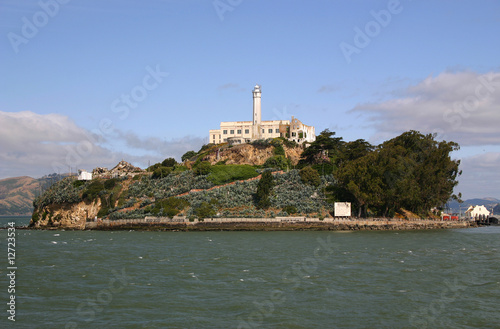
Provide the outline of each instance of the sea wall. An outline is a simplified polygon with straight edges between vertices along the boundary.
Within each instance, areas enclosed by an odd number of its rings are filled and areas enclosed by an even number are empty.
[[[301,230],[347,230],[351,231],[358,230],[417,230],[463,228],[474,227],[478,225],[472,221],[446,221],[426,219],[418,220],[384,219],[379,218],[363,219],[350,219],[328,218],[321,220],[317,218],[293,217],[284,217],[282,218],[219,218],[190,221],[184,218],[176,218],[172,219],[166,218],[126,219],[118,220],[106,220],[86,223],[85,229],[90,230],[161,230],[170,231],[174,230],[193,231],[257,231],[280,230],[286,231]]]

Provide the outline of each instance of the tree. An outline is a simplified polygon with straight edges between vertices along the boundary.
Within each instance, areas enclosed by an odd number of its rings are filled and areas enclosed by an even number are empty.
[[[172,168],[170,167],[160,166],[153,171],[152,179],[156,179],[165,177],[169,175],[172,171]]]
[[[183,155],[182,155],[181,159],[183,162],[192,158],[198,154],[194,151],[188,151]]]
[[[256,203],[256,207],[260,209],[265,209],[269,208],[270,204],[269,197],[274,186],[274,180],[272,175],[270,171],[263,171],[261,178],[258,183],[257,187],[257,191],[255,197]]]
[[[395,138],[385,142],[372,151],[368,144],[362,142],[348,146],[352,150],[345,152],[342,156],[344,160],[334,176],[338,181],[338,186],[335,192],[344,197],[351,195],[359,210],[358,215],[366,215],[369,209],[377,215],[390,216],[401,209],[405,209],[418,214],[427,215],[431,208],[441,206],[449,200],[457,183],[456,179],[461,173],[459,169],[460,161],[451,159],[450,153],[460,148],[457,143],[443,141],[439,142],[435,141],[435,135],[424,135],[416,131],[408,131]]]
[[[338,183],[343,189],[342,193],[351,195],[355,201],[355,206],[358,210],[358,217],[365,216],[367,215],[369,206],[377,206],[380,204],[383,192],[382,176],[380,172],[381,170],[379,167],[373,164],[377,157],[377,153],[373,152],[365,156],[349,162],[338,170],[335,175],[338,181]]]
[[[321,179],[317,171],[311,167],[309,166],[300,170],[299,174],[303,183],[311,185],[316,187],[320,185],[321,183]]]
[[[161,164],[162,166],[167,167],[174,167],[177,163],[175,159],[173,158],[168,158],[164,160]]]
[[[344,163],[355,160],[366,155],[371,152],[376,148],[368,142],[362,139],[357,139],[359,140],[349,142],[342,144],[339,156],[337,160],[337,165],[340,166]]]
[[[330,132],[327,128],[317,136],[315,141],[310,144],[303,152],[300,160],[298,165],[305,166],[314,164],[325,163],[329,163],[333,161],[338,157],[340,151],[343,144],[341,137],[333,137],[335,134],[335,132]]]

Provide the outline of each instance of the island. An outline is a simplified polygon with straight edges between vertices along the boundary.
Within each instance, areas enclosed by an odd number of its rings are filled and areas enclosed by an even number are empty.
[[[424,135],[416,131],[408,131],[375,147],[363,139],[347,142],[326,129],[313,142],[300,144],[281,137],[262,139],[236,145],[228,143],[206,144],[198,151],[189,151],[184,154],[180,163],[170,157],[143,170],[123,161],[110,170],[96,167],[92,172],[81,171],[78,177],[67,177],[54,184],[34,200],[34,211],[29,227],[42,229],[103,229],[206,230],[363,230],[416,229],[470,227],[476,223],[466,220],[442,220],[440,215],[444,205],[452,198],[459,198],[452,193],[460,174],[459,161],[451,158],[450,153],[459,147],[455,142],[436,141],[434,135]],[[352,206],[352,216],[336,216],[333,205],[337,202],[345,202]]]

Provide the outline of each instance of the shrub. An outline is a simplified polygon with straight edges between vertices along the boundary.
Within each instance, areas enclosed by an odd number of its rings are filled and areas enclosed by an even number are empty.
[[[91,202],[95,200],[99,195],[101,191],[105,190],[105,188],[103,182],[99,180],[96,180],[87,186],[86,190],[84,191],[82,195],[82,199],[88,202]]]
[[[296,214],[298,211],[296,207],[292,205],[289,205],[284,207],[283,206],[282,211],[287,213],[290,214]]]
[[[165,177],[169,175],[172,171],[172,168],[170,167],[161,166],[159,167],[153,171],[153,175],[151,177],[152,179],[156,179]]]
[[[282,144],[279,139],[274,139],[269,143],[274,147],[273,152],[273,154],[276,155],[281,155],[285,156],[285,151],[282,145]]]
[[[204,201],[196,208],[195,208],[194,212],[198,219],[210,218],[214,216],[215,216],[216,212],[212,204],[208,203],[209,202]]]
[[[183,155],[182,155],[181,159],[183,162],[187,160],[189,160],[198,154],[194,151],[189,151],[187,152]]]
[[[292,166],[291,161],[284,156],[282,155],[274,155],[276,156],[269,157],[266,161],[263,166],[265,168],[276,168],[282,170],[286,170]]]
[[[303,183],[318,187],[321,183],[321,179],[317,171],[311,167],[308,166],[300,170],[299,174]]]
[[[190,204],[186,200],[174,197],[170,197],[156,202],[154,208],[151,209],[151,213],[155,215],[165,215],[172,218],[176,215],[187,206]]]
[[[208,175],[210,172],[211,166],[210,162],[206,161],[201,161],[203,162],[198,163],[194,169],[193,172],[194,170],[195,175]]]
[[[299,144],[294,141],[291,141],[285,138],[280,138],[283,142],[284,145],[289,148],[294,148],[298,146]]]
[[[78,188],[84,185],[85,185],[86,181],[82,180],[74,180],[72,184],[74,188]]]
[[[113,189],[116,185],[118,181],[118,179],[114,178],[113,178],[106,180],[104,183],[104,188],[108,190],[109,190]]]

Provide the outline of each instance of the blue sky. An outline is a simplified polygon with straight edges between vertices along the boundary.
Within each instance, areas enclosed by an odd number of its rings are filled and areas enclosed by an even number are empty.
[[[263,120],[288,119],[293,115],[320,131],[329,128],[347,141],[362,138],[376,144],[411,129],[438,134],[438,138],[457,141],[463,148],[453,155],[462,161],[463,174],[457,191],[468,197],[500,197],[500,132],[500,45],[497,38],[500,27],[500,3],[496,1],[310,1],[210,0],[206,1],[56,0],[27,1],[19,0],[0,0],[0,178],[27,175],[38,177],[67,167],[89,169],[99,166],[113,167],[121,158],[142,167],[171,156],[178,158],[188,150],[197,150],[207,141],[209,129],[218,128],[220,121],[249,120],[252,108],[251,89],[261,83]]]

